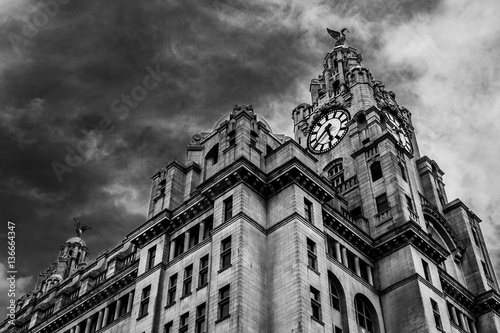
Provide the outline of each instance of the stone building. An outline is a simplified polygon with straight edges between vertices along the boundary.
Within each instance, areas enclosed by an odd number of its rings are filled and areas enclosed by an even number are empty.
[[[154,173],[147,220],[125,236],[122,242],[86,263],[87,247],[81,238],[75,236],[63,244],[56,262],[41,274],[35,290],[18,300],[16,325],[1,324],[0,332],[75,333],[154,332],[256,332],[317,332],[350,333],[453,332],[491,333],[500,331],[500,298],[497,282],[479,224],[481,220],[460,200],[448,201],[440,167],[433,159],[420,154],[409,110],[398,104],[394,95],[363,66],[360,54],[343,38],[326,54],[322,73],[310,82],[311,102],[298,105],[292,112],[295,139],[273,133],[268,123],[248,105],[237,105],[232,112],[218,121],[210,132],[195,134],[187,146],[185,162],[174,160]]]

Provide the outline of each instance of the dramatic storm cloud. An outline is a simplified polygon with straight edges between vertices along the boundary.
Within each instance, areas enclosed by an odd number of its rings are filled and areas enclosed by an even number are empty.
[[[500,154],[496,136],[500,131],[500,19],[500,3],[496,0],[476,1],[350,1],[334,2],[312,1],[245,1],[218,0],[203,2],[174,0],[145,2],[118,0],[97,1],[57,0],[50,1],[0,0],[0,219],[1,223],[0,278],[5,276],[7,220],[16,222],[18,293],[33,289],[39,272],[55,260],[60,245],[74,234],[73,216],[94,229],[83,235],[93,258],[101,251],[119,241],[132,229],[145,221],[151,174],[173,158],[184,159],[184,147],[194,133],[210,130],[218,118],[231,111],[234,104],[250,104],[269,121],[275,132],[292,135],[291,110],[300,102],[309,102],[308,83],[321,72],[323,56],[334,45],[325,28],[350,29],[349,42],[363,54],[365,66],[397,94],[398,101],[411,111],[422,154],[436,160],[444,171],[449,201],[459,196],[483,221],[482,226],[496,269],[500,272],[500,172]],[[6,284],[0,280],[0,315],[4,317]]]

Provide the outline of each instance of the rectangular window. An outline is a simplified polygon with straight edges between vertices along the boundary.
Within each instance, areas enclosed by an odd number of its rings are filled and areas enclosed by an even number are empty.
[[[361,278],[362,278],[366,281],[369,282],[369,271],[371,268],[368,264],[363,261],[364,260],[359,259],[360,268]]]
[[[477,246],[480,246],[478,234],[476,227],[473,225],[472,224],[471,230],[473,235],[474,241]]]
[[[334,326],[334,333],[342,333],[343,332],[342,329],[336,326]]]
[[[188,266],[187,266],[184,271],[183,291],[183,296],[186,296],[190,294],[191,293],[192,277],[193,270],[193,266],[192,264]]]
[[[177,237],[174,241],[175,241],[175,249],[174,258],[178,256],[184,252],[184,248],[185,234],[181,234],[181,235]]]
[[[442,329],[441,317],[440,316],[439,308],[436,302],[432,299],[430,299],[434,316],[435,324],[437,328]]]
[[[481,261],[481,262],[483,269],[485,275],[488,280],[491,280],[491,276],[489,272],[489,270],[486,264],[484,263],[486,262]]]
[[[156,245],[154,246],[148,250],[147,265],[146,270],[152,269],[151,268],[154,266],[156,253]]]
[[[407,180],[406,175],[406,171],[405,167],[403,163],[399,163],[400,170],[400,174],[402,178],[406,183]]]
[[[384,193],[376,198],[377,213],[380,214],[388,210],[389,209],[389,205],[386,194]]]
[[[219,298],[218,309],[219,307],[218,318],[219,320],[225,318],[229,316],[229,311],[230,291],[230,285],[228,285],[218,290],[220,291],[219,292]]]
[[[362,210],[361,206],[357,206],[359,207],[353,208],[350,212],[351,216],[355,219],[361,216],[362,216]]]
[[[165,323],[164,329],[164,333],[173,333],[173,321],[170,322],[166,324]]]
[[[208,269],[209,255],[206,255],[200,259],[199,277],[198,281],[199,283],[198,287],[200,288],[208,284]]]
[[[177,273],[173,275],[172,275],[169,280],[169,285],[167,301],[167,306],[171,305],[174,303],[175,303],[176,292],[177,278]]]
[[[371,175],[373,183],[374,182],[382,178],[383,176],[381,165],[379,161],[375,161],[377,162],[372,163],[370,167]]]
[[[313,223],[313,209],[312,202],[311,202],[305,198],[304,199],[304,208],[305,216],[306,220],[312,223]]]
[[[335,244],[336,242],[331,236],[327,235],[327,254],[328,254],[334,258],[336,258],[336,249]]]
[[[146,286],[142,291],[141,301],[140,305],[139,314],[139,318],[141,318],[147,315],[148,313],[148,307],[150,295],[151,286]]]
[[[179,323],[179,332],[181,333],[186,332],[188,331],[189,313],[189,312],[184,313],[186,314],[181,315]]]
[[[329,285],[331,302],[332,306],[335,310],[340,311],[340,299],[339,294],[335,285],[333,281],[332,281],[329,276]]]
[[[206,333],[205,317],[206,313],[206,303],[203,303],[197,307],[196,314],[196,324],[195,333]]]
[[[205,220],[205,228],[203,238],[204,239],[208,238],[210,235],[211,230],[212,232],[213,226],[213,216],[211,215],[210,217]]]
[[[308,238],[307,239],[308,261],[308,267],[312,269],[317,271],[317,260],[316,247],[316,243],[314,242]]]
[[[232,218],[233,214],[232,210],[233,206],[233,199],[231,195],[230,197],[226,199],[223,201],[224,211],[224,222]]]
[[[430,276],[430,271],[428,263],[424,260],[422,258],[422,262],[424,273],[424,277],[427,281],[432,282],[431,275]]]
[[[414,212],[413,203],[411,198],[407,195],[406,194],[407,207],[410,212]]]
[[[311,305],[312,313],[312,317],[317,320],[321,322],[321,309],[320,296],[320,292],[316,289],[311,286],[310,287]]]
[[[231,265],[231,236],[230,236],[221,241],[221,269],[225,269]]]
[[[355,265],[355,260],[356,256],[350,251],[346,249],[347,264],[346,266],[354,272],[356,272]]]

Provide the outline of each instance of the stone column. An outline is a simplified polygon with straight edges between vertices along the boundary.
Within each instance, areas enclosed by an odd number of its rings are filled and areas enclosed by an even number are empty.
[[[189,249],[190,241],[190,231],[188,231],[185,233],[184,246],[183,252],[185,252]]]
[[[459,322],[458,322],[460,327],[464,329],[465,329],[466,326],[465,325],[463,315],[464,314],[460,313],[456,316],[458,317]]]
[[[104,310],[100,310],[98,314],[98,317],[96,327],[96,331],[100,329],[102,326],[102,322],[103,318]]]
[[[70,329],[70,333],[75,333],[75,327],[73,327]]]
[[[475,327],[476,323],[473,321],[472,321],[470,326],[469,324],[470,332],[473,333],[477,333],[476,326]]]
[[[335,242],[335,248],[336,260],[341,263],[342,263],[342,259],[341,246],[339,242]]]
[[[132,290],[129,294],[128,299],[126,311],[126,313],[129,313],[131,311],[133,304],[134,295],[134,291]]]
[[[115,310],[114,318],[117,319],[119,316],[121,308],[121,303],[122,303],[121,299],[118,299]]]
[[[85,333],[90,333],[92,324],[92,316],[88,318],[86,322],[86,326]]]
[[[171,240],[170,246],[169,261],[173,260],[174,258],[175,251],[176,249],[176,243],[175,239],[173,240]]]
[[[371,285],[375,284],[373,282],[373,274],[372,272],[373,268],[371,266],[367,266],[368,282]]]
[[[205,223],[203,220],[200,224],[199,233],[199,241],[197,242],[201,243],[202,242],[204,238],[202,237],[204,237],[205,229]]]
[[[103,318],[102,327],[104,327],[108,324],[109,312],[109,307],[106,307],[104,310],[104,314]]]
[[[458,321],[456,310],[454,306],[451,306],[450,309],[451,309],[451,313],[452,321],[456,324],[460,323]]]
[[[360,276],[361,278],[361,271],[360,266],[359,257],[355,256],[354,261],[355,271],[356,275]]]
[[[75,333],[80,333],[81,329],[80,323],[79,322],[76,326],[75,331]]]
[[[343,264],[347,267],[348,266],[347,253],[347,249],[344,247],[340,248],[342,249],[342,260]]]

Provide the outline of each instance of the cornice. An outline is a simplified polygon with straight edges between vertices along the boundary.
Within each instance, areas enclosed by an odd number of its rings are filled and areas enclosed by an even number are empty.
[[[472,313],[474,310],[475,302],[475,298],[473,294],[442,269],[443,268],[438,267],[439,276],[444,293],[452,299]]]

